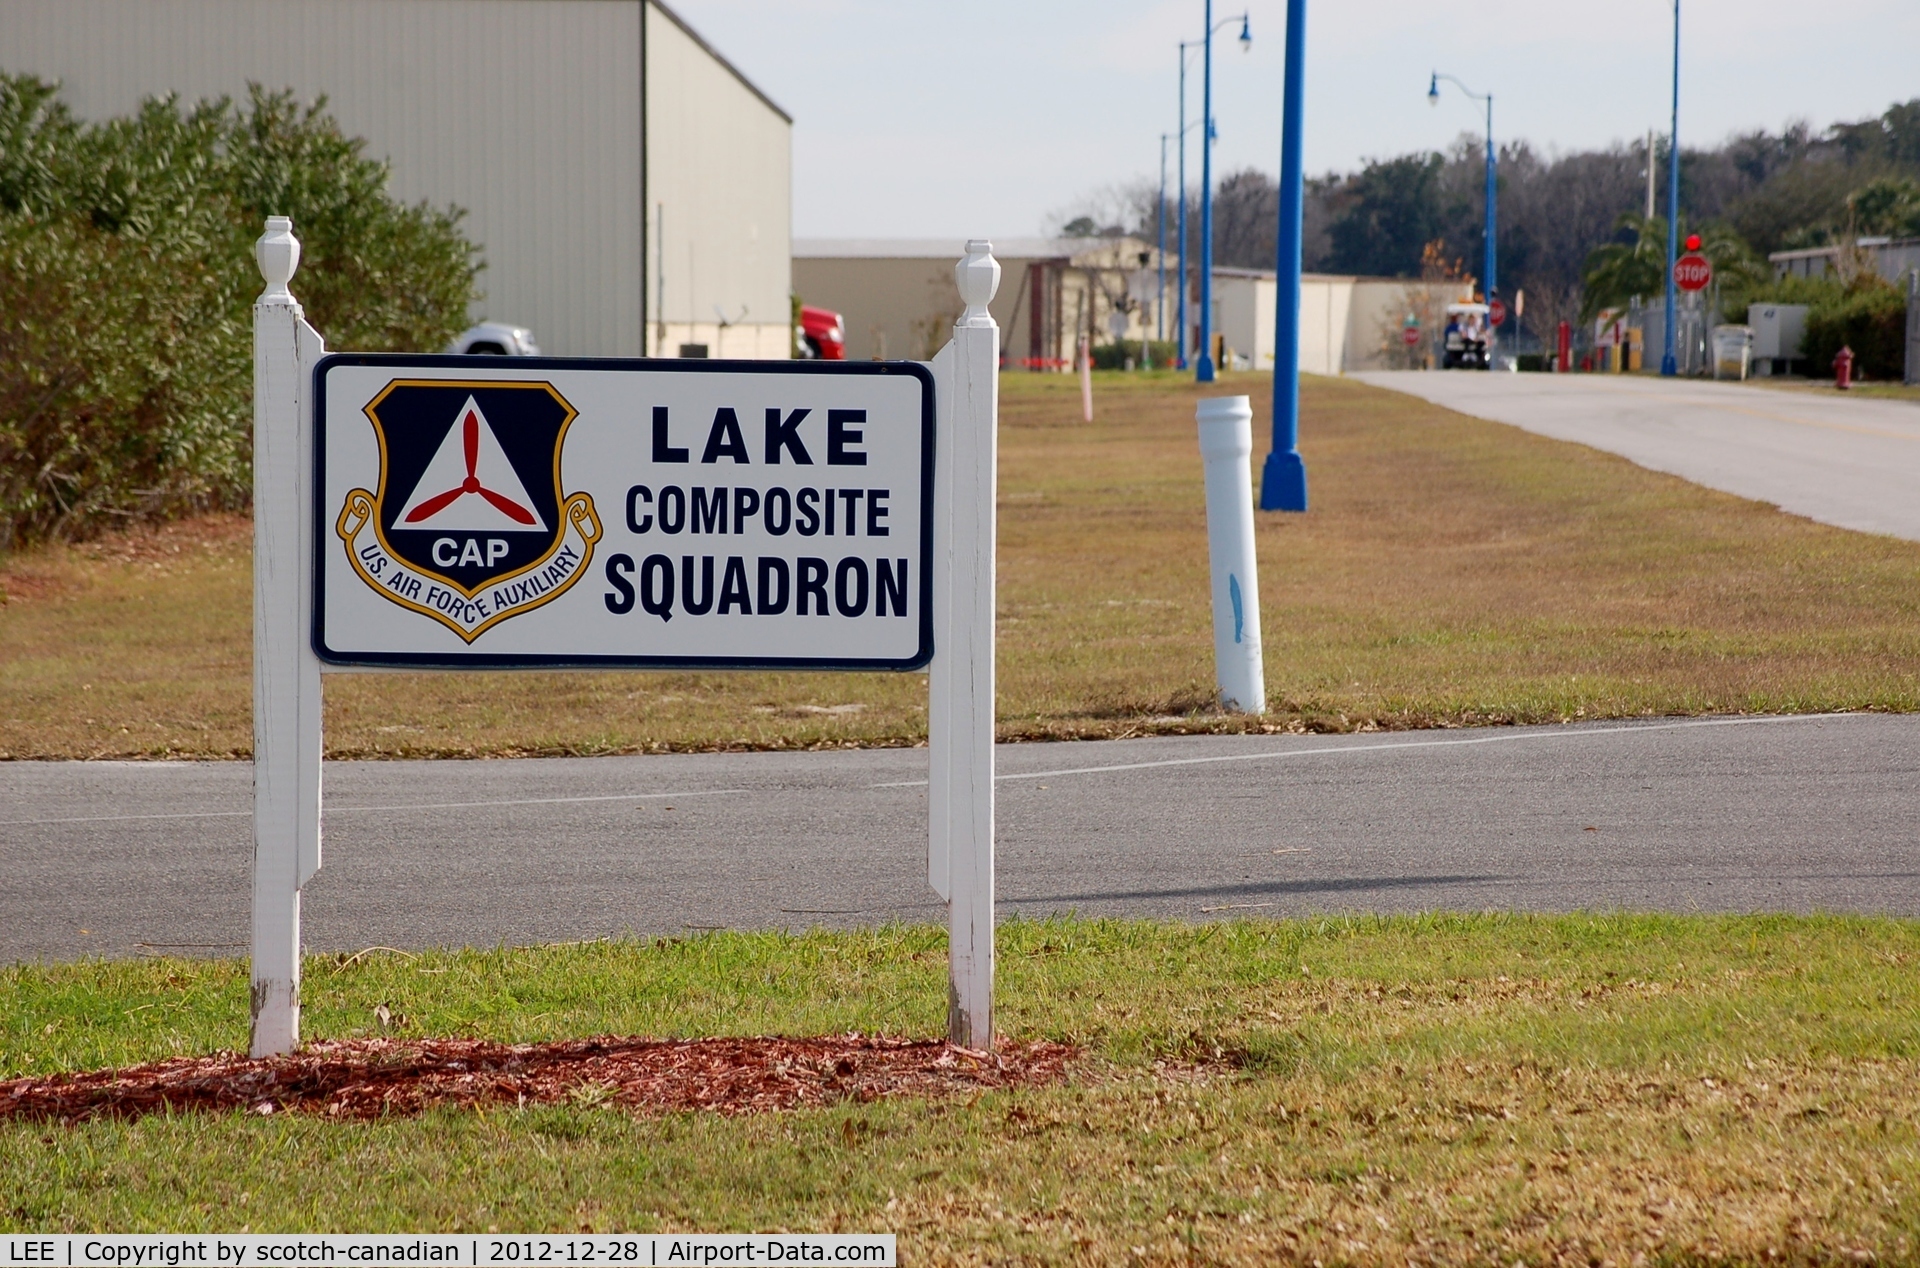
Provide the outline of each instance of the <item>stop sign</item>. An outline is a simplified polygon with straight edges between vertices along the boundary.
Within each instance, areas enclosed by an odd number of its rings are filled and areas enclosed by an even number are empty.
[[[1689,253],[1678,257],[1672,270],[1675,283],[1681,290],[1692,292],[1703,290],[1712,280],[1712,267],[1705,256],[1695,253]]]
[[[1489,305],[1489,318],[1490,324],[1496,327],[1504,324],[1507,318],[1507,309],[1503,300],[1496,296],[1491,299]]]
[[[1402,339],[1404,343],[1410,347],[1417,344],[1422,336],[1419,326],[1408,326],[1403,329]]]

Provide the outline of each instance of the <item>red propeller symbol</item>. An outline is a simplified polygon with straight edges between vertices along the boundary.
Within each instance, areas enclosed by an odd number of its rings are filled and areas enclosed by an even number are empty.
[[[463,422],[464,455],[467,474],[462,484],[426,500],[405,516],[404,523],[416,523],[432,516],[466,494],[477,493],[503,513],[519,523],[530,525],[536,524],[534,514],[511,499],[484,487],[477,478],[476,470],[479,445],[479,424],[476,412],[469,410]]]

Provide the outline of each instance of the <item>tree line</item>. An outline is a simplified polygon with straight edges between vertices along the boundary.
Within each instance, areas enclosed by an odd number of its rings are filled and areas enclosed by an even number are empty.
[[[1865,235],[1920,236],[1920,98],[1892,106],[1879,116],[1816,131],[1804,123],[1738,134],[1712,147],[1682,147],[1680,158],[1681,233],[1700,233],[1739,298],[1760,297],[1771,283],[1766,254],[1796,248],[1852,244]],[[1502,293],[1525,289],[1529,308],[1550,319],[1574,318],[1663,289],[1669,145],[1657,136],[1651,148],[1639,141],[1564,153],[1544,153],[1525,140],[1498,147],[1498,249]],[[1304,267],[1311,272],[1418,278],[1440,258],[1469,278],[1480,272],[1484,218],[1484,141],[1467,134],[1445,152],[1415,152],[1366,161],[1358,171],[1310,177],[1305,190]],[[1223,176],[1214,192],[1214,260],[1222,266],[1273,268],[1279,190],[1272,174],[1249,167]],[[1062,229],[1155,239],[1159,191],[1152,182],[1134,182],[1090,199]],[[1198,250],[1198,194],[1189,192],[1189,250]],[[1657,192],[1655,217],[1644,214],[1650,160]],[[1174,249],[1177,205],[1170,197],[1167,212],[1169,250]],[[1847,277],[1842,284],[1871,289],[1872,281]]]

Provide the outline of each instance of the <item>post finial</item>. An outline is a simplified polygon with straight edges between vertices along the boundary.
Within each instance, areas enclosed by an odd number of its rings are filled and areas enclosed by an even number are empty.
[[[955,325],[969,327],[993,327],[995,323],[988,310],[988,304],[996,293],[1001,277],[1001,266],[992,256],[990,241],[982,239],[967,240],[965,257],[955,266],[957,288],[967,309]]]
[[[267,301],[280,300],[293,301],[288,285],[298,266],[301,253],[301,244],[292,232],[291,218],[283,216],[268,216],[265,231],[255,244],[256,262],[267,284],[260,298]]]

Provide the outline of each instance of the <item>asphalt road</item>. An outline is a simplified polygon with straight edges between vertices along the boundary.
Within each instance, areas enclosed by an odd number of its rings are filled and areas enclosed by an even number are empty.
[[[1843,911],[1920,915],[1919,716],[1831,715],[1338,736],[1208,737],[1002,747],[998,863],[1001,914],[1130,914],[1202,919],[1340,911],[1641,909]],[[310,949],[514,944],[715,927],[762,928],[943,920],[943,909],[925,882],[925,750],[471,762],[331,763],[327,771],[325,866],[304,893],[305,936]],[[236,763],[0,763],[0,962],[162,953],[239,954],[248,931],[250,766]]]
[[[1363,381],[1414,395],[1456,411],[1616,453],[1640,465],[1840,527],[1920,540],[1920,403],[1758,388],[1750,385],[1638,376],[1399,371],[1356,374]]]

